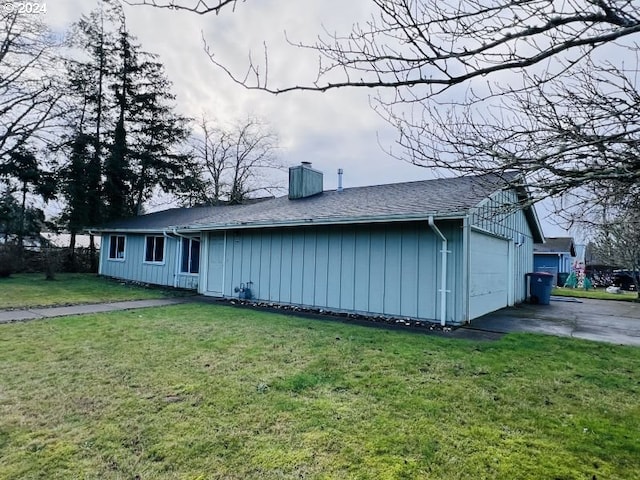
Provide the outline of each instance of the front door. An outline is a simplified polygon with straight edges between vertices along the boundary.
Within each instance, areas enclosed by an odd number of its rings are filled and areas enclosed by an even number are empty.
[[[209,234],[208,251],[207,287],[207,294],[215,296],[223,296],[225,271],[224,261],[225,255],[225,234],[213,232]]]

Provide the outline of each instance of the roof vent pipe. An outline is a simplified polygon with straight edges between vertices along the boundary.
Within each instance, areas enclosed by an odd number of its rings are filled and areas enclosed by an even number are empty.
[[[343,169],[341,168],[339,168],[337,172],[338,174],[338,185],[337,190],[338,192],[342,192],[343,190]]]

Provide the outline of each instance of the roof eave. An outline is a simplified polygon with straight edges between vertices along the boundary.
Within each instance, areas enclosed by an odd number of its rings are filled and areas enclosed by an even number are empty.
[[[561,255],[568,254],[573,257],[577,256],[569,251],[538,251],[534,250],[534,254],[551,255]]]
[[[531,231],[534,243],[544,243],[545,240],[541,224],[536,211],[533,205],[529,205],[523,209],[524,214]]]
[[[82,230],[88,234],[103,233],[121,233],[144,234],[157,233],[162,234],[170,227],[164,227],[162,228],[151,228],[147,229],[137,228],[133,229],[119,228],[89,228]]]
[[[468,212],[460,212],[438,213],[433,212],[412,215],[376,216],[327,218],[313,219],[314,218],[291,221],[290,220],[276,221],[246,222],[195,224],[176,227],[177,231],[184,232],[210,230],[247,229],[278,227],[294,227],[315,225],[319,226],[330,225],[381,223],[411,222],[420,221],[428,221],[429,217],[433,217],[438,220],[454,220],[464,218]]]
[[[532,234],[533,242],[536,243],[545,243],[545,239],[539,218],[530,194],[526,185],[520,185],[514,187],[517,195],[519,196],[524,205],[522,209]]]

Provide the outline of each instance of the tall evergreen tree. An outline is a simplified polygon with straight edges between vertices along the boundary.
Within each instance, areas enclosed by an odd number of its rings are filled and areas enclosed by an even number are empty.
[[[129,112],[133,97],[133,77],[137,69],[137,46],[133,45],[129,34],[126,29],[124,15],[120,12],[119,22],[120,22],[117,38],[117,45],[114,52],[117,61],[111,86],[114,93],[115,102],[113,107],[117,114],[117,118],[108,155],[105,162],[104,169],[105,182],[104,187],[105,213],[106,219],[114,219],[131,215],[128,205],[130,180],[129,155],[127,148],[127,133]]]
[[[71,151],[69,163],[60,171],[61,181],[61,191],[66,201],[66,205],[61,217],[61,221],[70,232],[70,266],[75,267],[75,251],[76,235],[90,224],[89,195],[87,195],[90,178],[89,172],[92,155],[90,148],[92,137],[79,131],[74,134],[70,144]]]
[[[175,97],[171,92],[171,83],[166,77],[163,66],[152,54],[142,53],[138,72],[136,86],[132,100],[131,118],[133,124],[130,144],[131,166],[131,207],[134,214],[142,214],[144,202],[153,194],[154,187],[159,187],[165,192],[173,192],[182,188],[187,179],[191,158],[186,154],[180,152],[179,147],[189,136],[188,119],[174,112],[173,104]]]
[[[25,204],[24,209],[15,197],[13,189],[6,185],[0,193],[0,233],[4,244],[18,243],[23,242],[25,237],[35,237],[39,235],[45,224],[44,210]]]
[[[167,192],[175,190],[185,179],[189,157],[176,150],[188,136],[187,119],[174,112],[174,96],[171,92],[172,84],[167,78],[163,66],[155,55],[145,52],[126,28],[126,20],[120,7],[106,1],[102,9],[82,18],[76,27],[79,33],[77,43],[86,53],[86,61],[73,63],[70,71],[75,92],[88,106],[81,130],[92,137],[92,162],[88,174],[90,181],[87,189],[99,202],[89,202],[89,220],[93,223],[141,213],[144,205],[158,187]]]
[[[72,45],[80,53],[67,61],[69,89],[76,105],[74,118],[70,122],[72,132],[71,151],[71,162],[76,164],[68,173],[83,171],[86,176],[79,188],[67,188],[65,195],[68,205],[68,218],[82,219],[83,225],[76,224],[68,225],[70,231],[101,223],[104,218],[102,184],[104,156],[106,150],[107,136],[104,132],[111,129],[114,123],[113,112],[110,107],[113,102],[109,85],[115,69],[114,49],[116,37],[114,30],[120,19],[112,6],[103,3],[103,6],[82,17],[74,26],[71,33]],[[96,248],[94,238],[90,235],[91,264],[93,269],[97,268]],[[83,212],[76,215],[69,210],[81,205]],[[81,145],[86,154],[79,156],[76,150]],[[78,178],[69,178],[67,184],[77,182]],[[70,198],[70,195],[80,195],[84,198]],[[84,168],[80,169],[79,161],[84,161]]]
[[[115,128],[110,152],[105,162],[104,171],[105,178],[104,187],[104,194],[105,206],[104,217],[109,220],[128,216],[130,213],[127,207],[128,193],[128,179],[129,175],[127,145],[127,136],[125,128],[125,106],[123,103],[120,107],[120,115]]]
[[[0,177],[6,181],[8,187],[12,181],[17,183],[17,189],[20,194],[19,218],[16,232],[12,232],[16,234],[18,246],[23,247],[24,237],[33,233],[28,225],[28,220],[30,208],[27,203],[29,194],[41,196],[43,200],[47,201],[53,198],[55,191],[55,183],[51,174],[41,168],[41,162],[39,162],[34,152],[23,146],[14,150],[10,154],[10,160],[5,164],[0,166]]]

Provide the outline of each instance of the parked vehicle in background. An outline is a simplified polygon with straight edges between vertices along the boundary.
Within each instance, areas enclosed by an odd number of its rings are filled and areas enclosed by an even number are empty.
[[[613,271],[613,285],[619,287],[623,290],[630,291],[636,291],[636,286],[640,281],[640,272],[634,272],[621,270]]]

